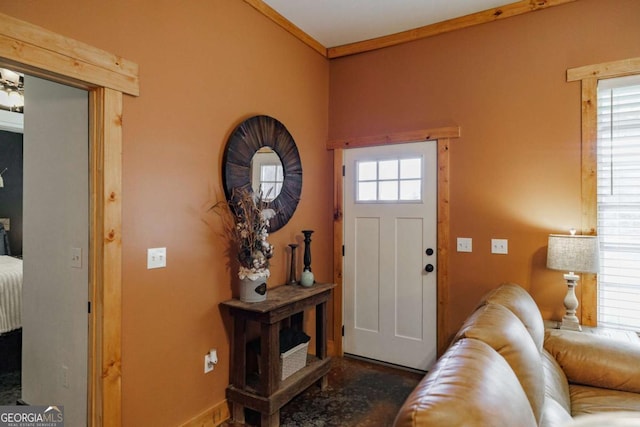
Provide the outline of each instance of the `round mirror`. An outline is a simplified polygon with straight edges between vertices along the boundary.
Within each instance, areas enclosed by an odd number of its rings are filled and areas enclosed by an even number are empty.
[[[234,189],[241,188],[252,191],[261,191],[270,200],[269,207],[275,210],[276,216],[270,220],[269,232],[273,232],[283,227],[293,215],[299,201],[302,187],[302,169],[298,149],[292,137],[284,125],[272,117],[261,115],[249,118],[236,127],[227,141],[223,161],[223,182],[226,199],[230,199]]]

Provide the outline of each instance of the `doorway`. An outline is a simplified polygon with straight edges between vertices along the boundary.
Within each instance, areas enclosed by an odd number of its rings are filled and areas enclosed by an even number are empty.
[[[59,404],[65,407],[65,421],[72,425],[84,425],[87,421],[87,402],[88,322],[87,303],[89,299],[89,154],[88,131],[88,95],[86,91],[26,75],[25,80],[25,97],[28,107],[25,111],[24,152],[24,199],[22,321],[22,400],[28,404]]]
[[[437,357],[437,204],[437,160],[438,154],[436,140],[345,150],[344,203],[344,239],[345,243],[344,270],[344,349],[346,353],[420,370],[427,370]]]
[[[3,37],[0,41],[0,66],[5,67],[89,91],[90,192],[90,233],[89,266],[90,298],[94,303],[89,321],[88,412],[88,425],[120,425],[122,421],[121,376],[121,332],[122,314],[121,294],[122,284],[121,225],[122,113],[123,93],[139,96],[138,66],[131,61],[1,13],[0,25],[3,29]]]

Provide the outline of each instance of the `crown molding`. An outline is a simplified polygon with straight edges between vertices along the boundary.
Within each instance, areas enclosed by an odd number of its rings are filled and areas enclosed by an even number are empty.
[[[573,2],[577,0],[523,0],[498,7],[456,18],[401,32],[368,40],[327,48],[321,44],[261,0],[243,0],[290,33],[325,57],[331,59],[362,53],[426,38],[453,31],[499,20]]]

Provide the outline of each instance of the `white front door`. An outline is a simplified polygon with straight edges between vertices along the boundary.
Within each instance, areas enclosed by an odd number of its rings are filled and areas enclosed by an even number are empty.
[[[345,150],[345,198],[344,317],[345,321],[344,352],[420,370],[427,370],[436,359],[437,351],[437,258],[437,141],[421,142]]]

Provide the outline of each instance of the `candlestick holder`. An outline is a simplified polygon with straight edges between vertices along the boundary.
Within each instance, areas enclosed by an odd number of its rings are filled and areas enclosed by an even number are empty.
[[[288,284],[291,285],[295,285],[297,284],[296,275],[296,248],[300,245],[296,244],[291,244],[287,245],[291,248],[291,257],[290,272]]]
[[[303,230],[305,247],[304,254],[304,270],[312,271],[311,266],[311,234],[315,231],[311,230]]]

